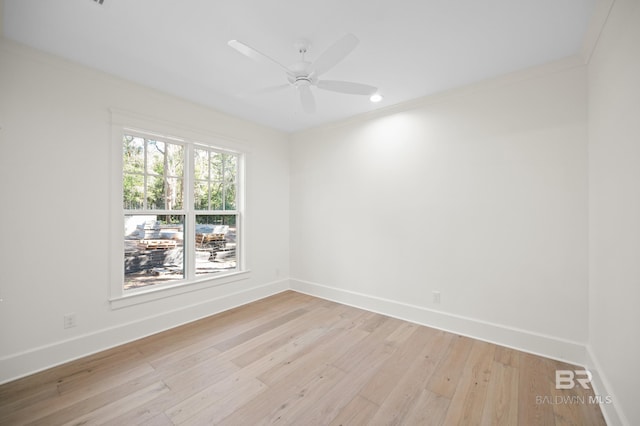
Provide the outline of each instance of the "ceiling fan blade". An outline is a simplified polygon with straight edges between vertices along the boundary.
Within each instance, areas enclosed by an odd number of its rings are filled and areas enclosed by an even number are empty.
[[[326,72],[333,67],[348,55],[357,45],[360,41],[352,34],[347,34],[331,46],[313,62],[310,68],[310,74],[313,73],[318,76]]]
[[[308,113],[314,113],[316,110],[315,98],[314,97],[309,86],[301,86],[299,88],[300,94],[300,98],[303,110]]]
[[[244,91],[237,94],[237,97],[244,98],[277,92],[292,87],[289,83],[280,85],[267,87],[255,90],[248,91]]]
[[[371,95],[378,91],[376,87],[364,84],[343,81],[327,80],[320,80],[317,84],[318,88],[331,91],[349,94],[360,95]]]
[[[228,45],[244,55],[256,61],[261,62],[265,62],[269,63],[274,64],[282,69],[289,74],[293,73],[289,69],[274,59],[262,53],[250,46],[237,40],[229,40]]]

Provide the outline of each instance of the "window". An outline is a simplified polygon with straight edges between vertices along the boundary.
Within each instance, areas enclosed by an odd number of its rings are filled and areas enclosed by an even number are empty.
[[[122,139],[121,151],[122,165],[122,200],[124,224],[123,245],[124,264],[121,294],[126,295],[142,289],[146,290],[209,279],[240,271],[240,247],[239,176],[241,156],[237,153],[180,139],[125,130]]]

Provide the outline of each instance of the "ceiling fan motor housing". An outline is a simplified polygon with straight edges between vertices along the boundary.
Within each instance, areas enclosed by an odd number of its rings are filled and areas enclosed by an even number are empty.
[[[311,65],[311,63],[302,59],[301,61],[295,63],[289,67],[291,74],[288,75],[288,79],[290,83],[297,87],[306,86],[310,86],[315,84],[317,79],[309,73],[309,69]]]

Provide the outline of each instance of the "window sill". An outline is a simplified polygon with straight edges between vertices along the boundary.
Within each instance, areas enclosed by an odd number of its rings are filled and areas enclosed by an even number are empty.
[[[126,307],[145,303],[169,297],[218,286],[249,279],[250,271],[241,271],[227,274],[223,276],[212,278],[208,277],[186,283],[182,283],[145,290],[136,291],[117,297],[110,299],[110,304],[112,311]]]

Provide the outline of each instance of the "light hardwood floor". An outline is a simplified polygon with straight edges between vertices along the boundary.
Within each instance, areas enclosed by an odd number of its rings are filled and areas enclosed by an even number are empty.
[[[599,407],[588,400],[593,391],[555,389],[555,370],[578,368],[563,363],[289,291],[184,326],[100,353],[0,386],[0,425],[68,425],[102,424],[119,425],[207,425],[211,424],[234,425],[283,424],[304,425],[453,425],[605,425]]]

